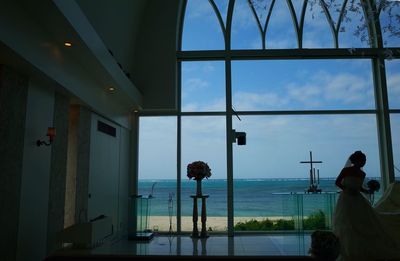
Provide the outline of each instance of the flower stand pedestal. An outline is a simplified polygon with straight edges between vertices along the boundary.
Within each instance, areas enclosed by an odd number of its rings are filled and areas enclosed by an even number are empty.
[[[132,203],[132,209],[133,215],[136,215],[136,228],[134,224],[132,230],[128,234],[128,240],[139,240],[148,241],[152,240],[154,235],[152,231],[148,229],[148,227],[150,212],[152,197],[144,197],[141,195],[131,195]]]
[[[197,238],[207,238],[208,236],[206,226],[207,215],[206,214],[206,199],[210,196],[208,195],[192,195],[190,196],[193,200],[193,226],[192,237]],[[201,199],[202,204],[201,211],[201,224],[202,222],[201,229],[200,233],[199,235],[198,224],[197,226],[198,220],[198,199]]]

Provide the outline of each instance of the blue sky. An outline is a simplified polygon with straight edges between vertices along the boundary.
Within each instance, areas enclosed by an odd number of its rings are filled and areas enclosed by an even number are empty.
[[[368,157],[365,169],[368,176],[379,176],[379,160],[377,140],[376,120],[374,115],[324,115],[290,116],[281,115],[277,116],[240,116],[241,120],[233,118],[233,129],[247,132],[247,146],[234,146],[234,178],[307,178],[309,166],[298,162],[308,159],[310,149],[314,154],[314,159],[324,161],[318,166],[321,177],[335,177],[343,166],[349,154],[356,150],[363,150]],[[370,59],[365,59],[351,60],[282,60],[260,61],[232,61],[232,102],[237,111],[256,110],[292,110],[375,109]],[[184,116],[182,120],[182,174],[184,178],[187,163],[197,160],[207,161],[211,168],[214,178],[226,178],[226,159],[225,118],[221,116],[208,116],[196,117]],[[176,178],[176,117],[161,118],[142,118],[140,123],[139,178]],[[203,62],[182,62],[182,111],[225,111],[225,66],[223,61],[207,61]],[[205,0],[189,0],[183,35],[183,50],[213,50],[224,49],[222,33],[211,6]],[[232,49],[261,49],[261,41],[255,21],[245,0],[236,0],[232,26]],[[285,1],[276,1],[266,38],[267,48],[298,48],[290,15]],[[332,36],[324,15],[318,11],[318,6],[314,6],[313,13],[307,12],[304,29],[304,47],[317,48],[333,47]],[[387,77],[390,108],[400,108],[400,61],[389,60],[387,64]],[[343,23],[346,29],[338,35],[342,48],[365,47],[367,42],[363,42],[350,31],[359,20],[355,15],[351,22]],[[399,117],[392,116],[392,131],[398,132],[400,123]],[[226,1],[216,1],[222,16],[226,17]],[[393,139],[395,146],[395,163],[400,164],[397,149],[400,144],[396,135]],[[388,38],[387,46],[399,46],[399,39]],[[300,1],[293,1],[298,11]]]
[[[374,109],[373,86],[371,71],[371,64],[368,59],[363,60],[283,60],[261,61],[233,61],[232,69],[233,105],[236,110],[265,110],[332,109]],[[204,62],[184,62],[182,67],[183,71],[182,81],[183,85],[182,99],[183,103],[182,111],[220,111],[225,109],[225,77],[224,62],[218,61],[208,61]]]

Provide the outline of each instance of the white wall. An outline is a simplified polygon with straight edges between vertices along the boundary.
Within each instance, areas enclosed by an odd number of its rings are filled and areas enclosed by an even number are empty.
[[[128,183],[127,183],[129,171],[129,131],[107,120],[96,114],[92,114],[90,157],[89,188],[90,197],[88,201],[88,221],[100,215],[105,215],[112,218],[115,236],[119,230],[126,230],[127,222],[127,217]],[[116,137],[111,136],[97,130],[97,123],[99,120],[115,128],[116,128]]]
[[[119,190],[119,219],[118,230],[121,235],[127,235],[128,231],[128,218],[129,202],[130,204],[129,197],[129,181],[131,180],[128,175],[132,174],[130,171],[130,164],[132,160],[131,154],[130,131],[124,128],[121,128],[120,151],[120,167]]]
[[[112,216],[113,224],[116,224],[118,212],[118,191],[119,169],[119,150],[120,128],[116,125],[106,120],[93,113],[92,119],[90,150],[89,192],[88,207],[88,221],[100,215]],[[113,137],[97,130],[97,123],[99,120],[108,124],[116,128],[116,137]]]
[[[49,205],[49,187],[51,160],[52,146],[43,146],[37,147],[36,143],[37,139],[47,139],[46,135],[47,127],[53,126],[54,102],[54,90],[40,82],[32,80],[29,87],[28,93],[24,144],[19,221],[17,251],[17,260],[30,261],[43,260],[47,255],[47,230]],[[89,220],[101,214],[112,217],[114,229],[114,236],[121,236],[127,232],[128,199],[129,195],[128,184],[130,169],[130,131],[93,113],[92,118],[89,182],[89,192],[93,196],[89,199],[88,216]],[[112,137],[97,131],[97,119],[117,128],[117,137]]]
[[[17,260],[29,261],[30,260],[41,260],[46,256],[47,240],[47,228],[49,185],[50,170],[51,150],[52,146],[45,146],[37,147],[36,143],[37,139],[46,139],[47,128],[53,126],[54,96],[54,90],[45,86],[32,79],[28,91],[25,134],[22,175],[18,237],[17,256]]]

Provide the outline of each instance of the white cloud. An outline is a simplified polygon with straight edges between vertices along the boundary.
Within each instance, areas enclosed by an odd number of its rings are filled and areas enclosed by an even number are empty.
[[[319,3],[318,3],[313,6],[313,10],[307,9],[305,17],[303,33],[303,47],[308,48],[332,48],[334,45],[333,35],[326,16],[321,7]]]
[[[226,104],[225,97],[222,98],[213,100],[203,109],[206,111],[218,111],[225,110],[226,106],[224,105]]]
[[[209,9],[213,9],[212,8],[208,1],[200,0],[189,0],[187,6],[186,15],[188,15],[188,18],[200,19],[204,19],[211,16],[209,15],[214,13],[213,10],[210,10],[213,12],[211,14]]]
[[[206,102],[197,102],[185,103],[182,107],[182,111],[188,112],[199,111],[224,111],[225,109],[225,98],[219,98],[221,99],[216,99]]]
[[[274,23],[280,26],[278,27],[284,28],[288,26],[289,22],[291,27],[292,25],[292,20],[289,9],[287,5],[286,1],[276,1],[271,14],[270,23]]]
[[[339,74],[330,74],[326,72],[319,72],[310,80],[313,84],[299,85],[296,83],[292,83],[287,86],[288,94],[290,98],[303,104],[307,107],[313,107],[322,105],[325,103],[331,103],[351,105],[352,103],[361,104],[366,104],[371,100],[372,90],[371,81],[360,76],[352,75],[347,73]]]
[[[199,107],[198,103],[185,103],[182,107],[182,111],[189,112],[195,111],[199,111]]]
[[[374,107],[372,80],[364,77],[347,73],[337,74],[333,74],[321,71],[316,73],[312,77],[304,73],[303,78],[308,78],[306,83],[295,81],[290,82],[282,86],[277,86],[275,90],[255,91],[241,91],[235,92],[233,98],[234,106],[240,110],[279,109],[302,109],[322,108],[334,105],[339,107],[348,108],[353,106]],[[400,81],[400,76],[393,80]],[[400,93],[400,86],[397,91]]]
[[[234,129],[247,132],[247,145],[242,147],[234,146],[235,156],[234,160],[236,177],[245,178],[293,177],[306,177],[307,166],[300,165],[298,161],[307,159],[309,150],[313,151],[315,158],[324,162],[320,167],[322,177],[336,176],[349,154],[355,150],[360,149],[367,153],[368,161],[366,168],[368,175],[376,175],[379,171],[378,157],[377,153],[376,124],[374,116],[364,115],[328,115],[281,116],[243,116],[241,121],[235,120]],[[214,116],[194,117],[186,116],[182,118],[182,160],[183,167],[190,161],[201,159],[209,163],[213,171],[213,178],[223,178],[226,173],[226,150],[225,118],[221,116]],[[176,120],[166,120],[162,117],[156,117],[150,121],[146,117],[147,124],[141,123],[141,133],[148,138],[141,137],[140,171],[150,178],[176,177],[174,172],[176,161]],[[161,163],[154,165],[154,161]],[[170,170],[165,172],[165,168]]]
[[[195,72],[197,73],[200,71],[204,73],[210,73],[216,71],[216,64],[219,64],[223,62],[206,62],[202,61],[200,62],[183,62],[182,65],[182,72],[186,74]]]
[[[283,37],[280,38],[276,37],[270,39],[268,34],[267,32],[266,41],[266,48],[269,49],[285,49],[296,48],[298,47],[297,43],[297,39],[296,39],[294,34],[290,34],[291,37],[289,39],[287,34]]]
[[[244,92],[242,91],[234,93],[233,99],[235,102],[234,106],[241,109],[239,110],[255,110],[258,108],[267,106],[274,108],[278,108],[287,103],[287,99],[282,97],[275,93],[267,93],[269,92],[260,93]]]
[[[249,41],[250,43],[250,49],[261,49],[262,47],[262,42],[261,35],[259,34],[256,35],[259,37],[254,38]]]
[[[182,135],[184,135],[185,139],[188,143],[186,144],[193,144],[188,141],[195,143],[207,144],[214,146],[214,141],[222,139],[222,141],[225,136],[225,118],[222,116],[212,116],[194,117],[186,116],[182,118],[182,129],[183,131]]]
[[[140,139],[139,146],[139,162],[138,166],[139,172],[139,179],[148,178],[174,178],[175,174],[174,171],[176,164],[176,153],[172,153],[176,150],[177,132],[176,117],[140,117],[140,125],[139,135]],[[157,161],[157,165],[153,163]]]
[[[251,26],[257,25],[256,24],[256,20],[253,15],[249,6],[247,0],[243,0],[239,1],[236,1],[235,3],[233,15],[233,24],[232,28],[233,30],[240,29],[245,29]],[[233,33],[237,32],[238,31],[234,31]]]
[[[333,37],[329,28],[330,27],[326,27],[324,31],[312,30],[308,30],[304,32],[303,33],[303,48],[333,48],[334,46],[334,42]]]
[[[198,78],[190,78],[192,79],[188,79],[184,84],[184,90],[188,92],[193,91],[197,91],[206,89],[209,85],[210,84],[206,81],[202,79]]]
[[[194,95],[196,93],[200,92],[204,92],[209,86],[209,82],[199,78],[191,78],[186,80],[183,84],[182,93],[182,98],[185,102],[183,103],[182,108],[185,111],[193,111],[198,110],[199,106],[197,101],[195,101],[191,102],[187,100]]]
[[[267,36],[267,49],[297,48],[297,41],[292,18],[288,7],[286,1],[276,1],[272,11],[272,14],[268,25]],[[308,7],[306,14],[305,23],[303,33],[303,47],[333,47],[333,37],[325,15],[318,3],[311,12]],[[248,0],[236,1],[233,20],[232,34],[240,33],[244,35],[245,31],[249,31],[251,27],[256,28],[256,21],[247,2]],[[267,10],[262,9],[263,7],[256,8],[257,13],[262,14],[262,18],[261,25],[264,26],[266,15],[269,10],[271,1],[270,0],[266,6]],[[260,48],[259,40],[257,41],[256,48]],[[252,43],[250,46],[254,46]]]
[[[289,84],[291,85],[287,86],[288,94],[291,100],[299,101],[300,102],[308,107],[316,107],[321,105],[320,99],[321,93],[321,88],[314,85],[298,86],[297,86],[293,84]]]
[[[394,75],[389,74],[387,78],[387,83],[388,89],[390,92],[392,94],[398,96],[396,95],[400,95],[400,74]]]
[[[204,62],[200,64],[200,69],[205,73],[210,73],[215,71],[216,70],[215,66],[215,62]]]
[[[326,86],[324,87],[325,91],[325,96],[324,94],[326,100],[340,101],[344,103],[349,104],[355,102],[359,103],[365,101],[366,96],[365,94],[368,90],[368,82],[364,79],[358,76],[347,74],[342,74],[340,75],[336,75],[327,77],[325,81]]]
[[[327,115],[281,116],[243,116],[241,121],[236,121],[235,128],[247,133],[247,146],[243,149],[236,149],[241,156],[235,160],[240,161],[238,173],[254,173],[259,177],[296,177],[296,172],[300,176],[308,172],[305,166],[303,171],[299,161],[307,159],[309,150],[312,150],[316,159],[325,161],[321,166],[321,173],[324,177],[337,175],[350,153],[357,149],[365,151],[369,157],[367,172],[371,175],[378,173],[377,157],[373,154],[377,153],[376,124],[374,116],[362,115]],[[267,172],[263,173],[262,165],[266,166]]]

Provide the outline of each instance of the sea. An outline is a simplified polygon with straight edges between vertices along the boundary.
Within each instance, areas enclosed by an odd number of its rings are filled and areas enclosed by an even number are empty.
[[[320,178],[318,188],[321,189],[321,193],[306,193],[310,185],[309,179],[287,178],[283,179],[277,178],[267,178],[265,179],[234,179],[233,202],[234,216],[239,217],[276,217],[293,216],[300,213],[306,216],[321,211],[330,215],[335,206],[339,190],[334,184],[335,178]],[[160,180],[139,180],[139,189],[138,194],[148,201],[148,214],[152,216],[177,216],[176,180]],[[209,196],[206,200],[206,210],[208,216],[227,217],[227,179],[210,179],[202,180],[202,193]],[[181,181],[181,216],[191,216],[193,209],[193,200],[190,196],[196,194],[196,181],[187,179]],[[378,200],[381,195],[381,190],[371,198],[372,204]],[[375,179],[381,182],[379,177],[373,178],[366,178],[365,183],[370,179]],[[200,199],[199,201],[199,208],[201,208]]]

